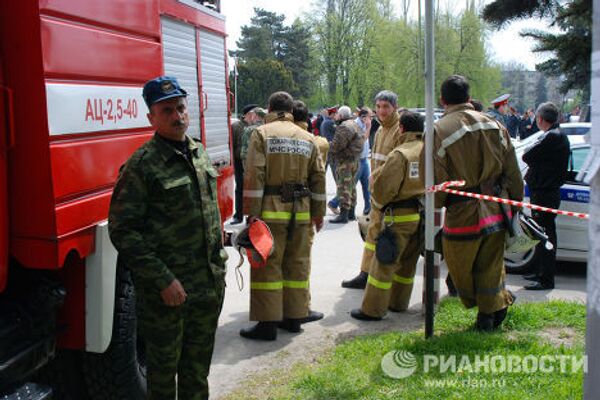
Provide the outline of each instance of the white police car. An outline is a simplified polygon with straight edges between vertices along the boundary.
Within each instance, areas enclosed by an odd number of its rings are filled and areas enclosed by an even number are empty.
[[[567,181],[561,188],[561,210],[588,213],[590,198],[590,186],[574,179],[590,151],[590,144],[586,141],[587,137],[581,128],[586,127],[572,127],[583,133],[565,132],[569,138],[571,151]],[[557,259],[563,261],[586,262],[589,243],[588,234],[588,225],[587,220],[559,215],[556,219],[557,235]],[[505,254],[506,271],[510,273],[527,273],[534,256],[535,248],[528,252],[520,254]],[[526,147],[534,143],[543,132],[539,132],[522,141],[514,143],[517,156],[523,177],[528,167],[521,159]],[[561,129],[565,125],[569,128],[575,124],[561,124]],[[525,201],[529,201],[527,187]]]

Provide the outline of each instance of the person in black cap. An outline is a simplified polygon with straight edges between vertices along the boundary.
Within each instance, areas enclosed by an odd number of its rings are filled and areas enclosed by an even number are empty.
[[[175,399],[176,393],[180,399],[208,399],[208,376],[212,355],[216,330],[225,290],[225,262],[227,255],[223,247],[216,181],[218,175],[203,147],[185,134],[189,124],[186,94],[174,77],[161,76],[146,83],[143,90],[143,96],[149,111],[148,118],[156,134],[135,152],[121,169],[112,197],[109,214],[109,229],[110,239],[119,253],[119,265],[127,267],[132,273],[135,286],[138,322],[145,343],[148,389],[148,397],[152,399]]]
[[[246,119],[246,115],[252,110],[259,106],[256,104],[247,104],[242,110],[242,118],[231,125],[233,145],[234,173],[235,179],[235,210],[231,224],[238,224],[242,222],[243,218],[243,177],[244,171],[241,153],[243,137],[243,133],[246,127],[250,125]]]

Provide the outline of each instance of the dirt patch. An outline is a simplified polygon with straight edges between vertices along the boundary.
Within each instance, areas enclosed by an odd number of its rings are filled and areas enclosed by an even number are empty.
[[[578,335],[575,329],[568,327],[548,327],[541,330],[538,334],[542,339],[556,347],[566,346],[567,347],[572,347],[578,339]]]

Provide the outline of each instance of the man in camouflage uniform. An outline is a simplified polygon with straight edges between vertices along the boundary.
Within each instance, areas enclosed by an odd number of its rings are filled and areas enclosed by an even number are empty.
[[[119,252],[119,256],[133,273],[137,299],[140,328],[145,341],[149,399],[174,399],[177,390],[179,399],[208,399],[208,377],[218,319],[223,301],[226,254],[222,244],[221,222],[217,202],[217,171],[213,169],[209,157],[201,146],[185,134],[189,123],[186,94],[173,77],[160,77],[145,83],[143,94],[149,109],[148,117],[156,132],[153,138],[139,148],[123,166],[112,196],[109,217],[109,230],[111,240]]]
[[[240,155],[244,169],[246,171],[246,162],[248,147],[250,139],[250,135],[253,130],[264,123],[264,118],[267,114],[266,110],[259,107],[255,107],[246,114],[245,119],[249,125],[244,128],[241,137],[241,148]]]
[[[478,307],[476,329],[488,331],[498,328],[506,317],[508,307],[513,303],[513,296],[505,287],[504,251],[505,247],[506,224],[511,216],[511,210],[498,203],[440,192],[436,196],[436,207],[446,207],[442,239],[443,255],[461,301],[467,308]],[[523,180],[509,135],[504,126],[487,115],[475,111],[470,103],[469,84],[463,76],[453,75],[444,81],[441,87],[441,100],[445,110],[443,117],[435,123],[434,146],[434,159],[436,183],[459,180],[465,180],[464,191],[518,200],[523,198]]]
[[[329,154],[335,167],[337,190],[337,197],[340,203],[340,214],[334,219],[330,220],[331,223],[346,223],[350,220],[355,220],[356,194],[356,178],[358,171],[360,157],[363,147],[364,141],[364,137],[360,128],[354,120],[351,110],[348,106],[343,106],[338,110],[339,124],[336,128],[334,137],[331,143]]]
[[[379,168],[384,164],[387,159],[388,154],[402,143],[402,136],[399,129],[399,115],[396,111],[397,107],[397,95],[389,90],[383,90],[375,96],[376,114],[381,124],[376,133],[371,156],[371,179],[374,180],[378,173]],[[380,212],[372,208],[369,216],[370,220],[365,241],[362,260],[360,268],[360,272],[356,277],[342,282],[342,287],[349,288],[364,289],[367,283],[368,274],[375,249],[375,239],[381,230],[381,217]]]
[[[400,118],[400,128],[404,141],[388,155],[387,159],[373,180],[372,207],[377,210],[383,223],[393,231],[396,237],[398,257],[389,264],[383,264],[377,257],[373,257],[361,308],[352,310],[351,316],[357,319],[370,321],[381,320],[388,310],[399,312],[407,310],[413,286],[417,263],[420,253],[419,227],[420,215],[420,198],[424,195],[423,140],[424,118],[417,113],[405,112]],[[381,220],[379,226],[383,229]]]
[[[250,222],[255,218],[262,218],[268,225],[274,238],[274,250],[264,267],[251,269],[250,320],[259,322],[255,325],[241,330],[240,335],[248,339],[275,340],[277,336],[277,326],[282,322],[284,328],[291,332],[299,332],[301,323],[309,315],[310,231],[314,225],[318,232],[322,226],[325,209],[325,171],[312,135],[295,125],[293,117],[293,100],[287,92],[276,92],[269,97],[269,111],[264,124],[252,132],[246,163],[248,167],[244,183],[244,211]]]

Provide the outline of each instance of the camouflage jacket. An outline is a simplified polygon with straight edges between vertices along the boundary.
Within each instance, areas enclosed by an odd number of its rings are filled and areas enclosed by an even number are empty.
[[[244,169],[246,169],[245,164],[247,156],[249,143],[250,141],[250,136],[253,130],[254,130],[259,126],[263,124],[262,122],[258,122],[258,123],[251,125],[245,127],[241,135],[241,145],[240,156],[242,161],[244,165]]]
[[[351,118],[342,122],[336,127],[334,136],[329,151],[331,157],[335,162],[352,161],[358,161],[364,145],[364,137],[360,128]]]
[[[123,166],[112,196],[109,215],[109,231],[111,240],[125,263],[130,267],[136,280],[146,290],[161,290],[169,285],[175,278],[179,279],[191,298],[196,294],[201,294],[214,287],[209,280],[214,279],[215,284],[222,287],[224,283],[226,252],[223,248],[219,209],[217,202],[217,172],[212,166],[208,156],[202,147],[188,137],[188,145],[193,165],[177,150],[155,133],[153,138],[139,148]]]

